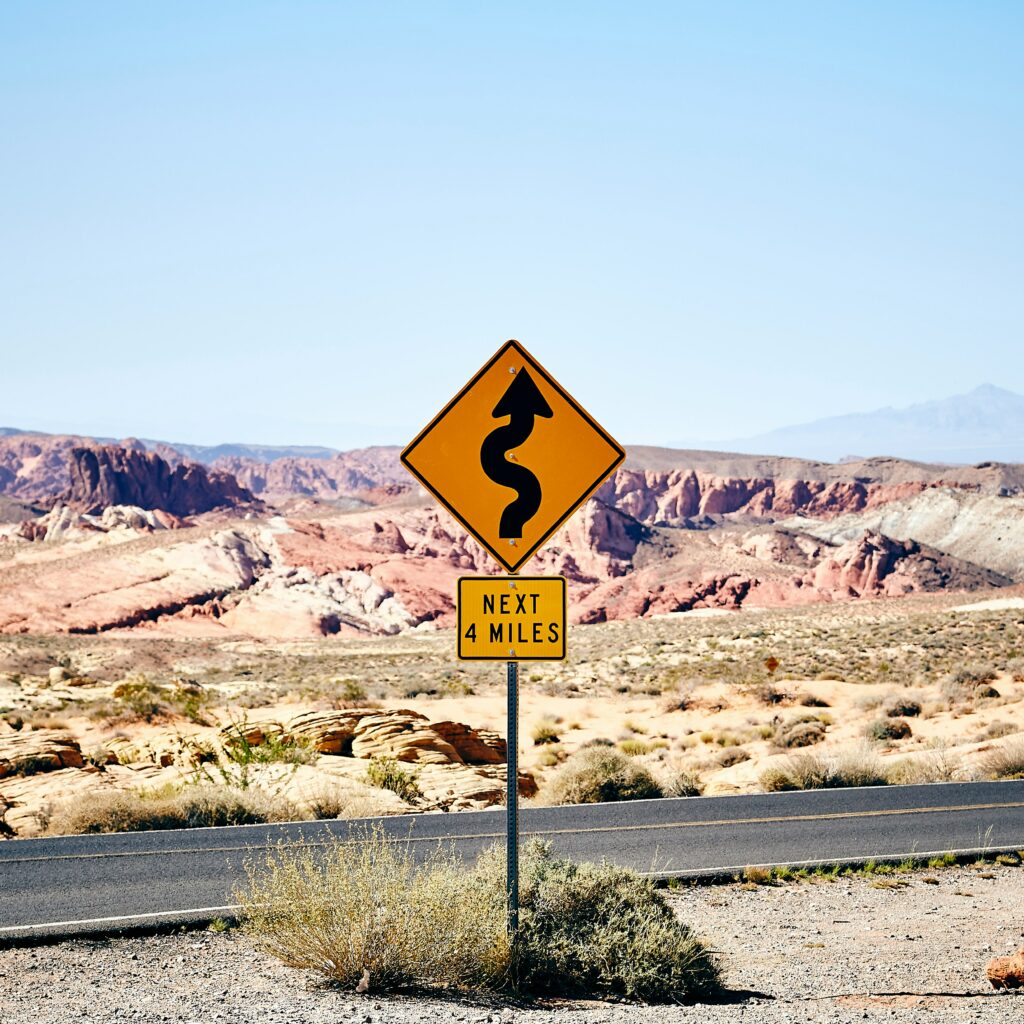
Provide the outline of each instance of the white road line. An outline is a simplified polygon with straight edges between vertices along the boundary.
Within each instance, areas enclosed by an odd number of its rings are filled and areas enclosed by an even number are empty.
[[[227,906],[195,908],[180,910],[171,910],[122,916],[40,923],[24,925],[0,927],[0,933],[6,933],[44,928],[52,928],[87,925],[99,925],[166,917],[179,917],[183,915],[199,914],[221,912],[234,912],[241,908],[238,904]]]

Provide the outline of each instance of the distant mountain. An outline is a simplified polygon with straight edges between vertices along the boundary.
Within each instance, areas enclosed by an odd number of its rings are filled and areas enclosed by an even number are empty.
[[[836,462],[848,456],[891,456],[925,462],[971,464],[985,461],[1024,462],[1024,396],[987,383],[968,393],[897,409],[889,407],[870,412],[837,416],[774,430],[764,434],[721,442],[727,449]]]
[[[16,436],[25,433],[25,432],[17,428],[9,427],[0,427],[0,437]]]
[[[143,443],[151,450],[160,445],[172,448],[187,459],[205,464],[209,464],[220,458],[249,458],[261,462],[272,462],[278,459],[294,457],[316,459],[327,459],[339,453],[337,449],[317,446],[289,446],[249,445],[238,443],[230,443],[208,446],[143,439]]]

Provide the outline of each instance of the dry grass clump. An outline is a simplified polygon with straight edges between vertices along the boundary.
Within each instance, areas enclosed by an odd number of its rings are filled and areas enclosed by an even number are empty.
[[[628,738],[619,742],[618,747],[624,753],[632,757],[643,756],[659,750],[667,749],[669,745],[667,741],[659,739],[651,740],[647,740],[632,738]]]
[[[534,727],[531,734],[534,745],[542,745],[556,743],[560,742],[561,736],[561,732],[558,727],[558,723],[549,718],[543,718]]]
[[[414,860],[411,844],[390,841],[381,830],[373,830],[354,842],[330,842],[324,847],[299,844],[272,849],[261,862],[247,864],[248,888],[236,895],[246,918],[245,931],[260,949],[292,967],[317,971],[333,981],[352,988],[368,973],[368,985],[374,991],[415,985],[501,987],[507,983],[511,956],[504,921],[505,895],[503,879],[498,871],[470,870],[448,850],[436,847],[421,864]]]
[[[762,773],[759,781],[763,790],[769,792],[809,789],[918,784],[964,780],[972,776],[958,755],[945,747],[937,747],[924,756],[886,762],[879,758],[870,745],[865,744],[835,755],[796,755]],[[1024,773],[1024,744],[1022,744],[1021,769]]]
[[[839,755],[817,755],[809,754],[792,756],[781,764],[769,768],[759,777],[762,790],[768,792],[830,788],[842,788],[889,785],[891,780],[889,773],[878,757],[867,747],[859,747]]]
[[[978,763],[978,770],[982,777],[995,780],[1006,779],[1024,779],[1024,740],[1015,740],[1001,747],[989,751]]]
[[[1007,721],[992,721],[980,734],[979,738],[984,739],[994,739],[1001,738],[1008,735],[1020,732],[1022,728]]]
[[[237,895],[246,919],[245,933],[263,950],[290,966],[318,971],[336,983],[377,991],[415,986],[503,989],[577,995],[612,995],[630,999],[689,1001],[716,993],[721,971],[709,952],[675,916],[661,895],[635,872],[606,865],[577,865],[551,857],[549,847],[534,842],[525,849],[521,865],[520,938],[514,957],[505,927],[505,863],[497,848],[487,852],[470,868],[446,848],[433,848],[418,863],[408,842],[389,840],[379,828],[349,842],[328,842],[326,849],[302,844],[275,847],[259,862],[247,864],[248,888]]]
[[[385,801],[382,795],[376,797],[372,791],[363,791],[338,785],[323,784],[304,797],[303,804],[312,818],[319,820],[365,818],[378,817],[398,813],[393,805]]]
[[[611,802],[662,797],[663,792],[651,773],[621,751],[603,746],[583,748],[567,759],[542,788],[536,800],[540,805],[553,805]]]
[[[210,784],[200,784],[177,790],[160,790],[155,792],[114,790],[87,795],[57,806],[49,815],[46,831],[51,835],[127,832],[262,823],[295,820],[302,817],[291,802],[256,789],[241,790]]]

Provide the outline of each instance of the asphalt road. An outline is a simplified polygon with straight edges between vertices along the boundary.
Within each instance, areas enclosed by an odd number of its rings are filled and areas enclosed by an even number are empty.
[[[690,876],[742,870],[747,865],[803,865],[1024,847],[1024,780],[641,801],[626,803],[528,809],[521,814],[522,839],[537,836],[550,840],[556,853],[582,860],[608,860],[656,876]],[[315,841],[359,832],[368,822],[334,821],[21,840],[0,843],[0,942],[210,918],[232,912],[234,888],[244,880],[243,863],[279,839]],[[504,839],[504,811],[416,815],[382,819],[386,832],[423,850],[447,840],[466,858]]]

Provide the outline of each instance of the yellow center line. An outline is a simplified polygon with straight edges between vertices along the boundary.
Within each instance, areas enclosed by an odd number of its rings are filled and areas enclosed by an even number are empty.
[[[620,825],[523,830],[522,836],[551,836],[555,835],[658,831],[674,829],[723,827],[895,816],[1024,808],[1024,801],[1013,802],[854,811],[793,815]],[[258,852],[267,845],[248,844],[216,847],[194,847],[133,851],[121,851],[12,858],[0,858],[0,867],[6,864],[45,861],[102,859],[106,858],[244,852]],[[398,841],[414,843],[440,843],[503,838],[505,833],[501,831],[440,836],[421,836],[393,837]],[[326,846],[329,840],[304,840],[308,846]]]

